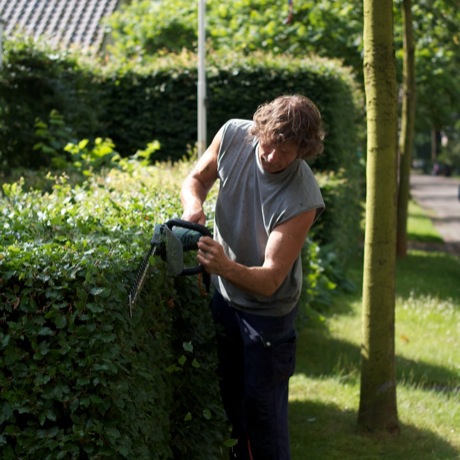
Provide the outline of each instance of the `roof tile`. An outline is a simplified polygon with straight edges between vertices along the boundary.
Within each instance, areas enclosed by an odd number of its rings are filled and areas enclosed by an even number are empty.
[[[104,37],[104,30],[101,24],[102,19],[112,14],[121,2],[121,0],[0,0],[0,18],[4,23],[4,32],[7,37],[18,31],[35,39],[42,37],[52,45],[68,48],[74,46],[84,49],[100,50]]]

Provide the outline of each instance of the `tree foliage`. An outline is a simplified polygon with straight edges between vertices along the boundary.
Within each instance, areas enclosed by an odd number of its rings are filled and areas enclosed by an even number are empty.
[[[295,13],[292,21],[288,21],[289,13],[288,2],[283,0],[237,0],[230,2],[222,2],[218,0],[206,0],[207,38],[209,48],[222,51],[231,50],[247,54],[256,51],[262,51],[281,54],[286,53],[297,56],[304,56],[313,52],[318,55],[343,59],[347,65],[351,65],[356,69],[360,66],[361,38],[362,25],[360,0],[353,0],[346,2],[338,0],[303,1],[295,3]],[[150,55],[176,51],[184,48],[196,52],[197,42],[197,3],[184,0],[162,1],[136,0],[111,17],[109,23],[115,39],[110,51],[118,56],[145,58]],[[165,34],[172,40],[164,40]]]
[[[295,56],[306,56],[313,53],[326,57],[338,58],[347,66],[352,68],[359,82],[363,83],[362,61],[363,55],[362,31],[363,27],[362,0],[308,0],[294,2],[294,19],[288,23],[288,2],[284,0],[237,0],[230,2],[207,0],[206,6],[208,48],[225,53],[230,50],[246,54],[258,50]],[[414,39],[416,46],[415,58],[417,79],[418,99],[416,118],[416,130],[423,134],[416,137],[419,144],[424,142],[431,129],[450,131],[458,116],[458,107],[460,103],[460,82],[456,75],[460,64],[460,10],[455,0],[422,0],[413,4]],[[184,47],[195,52],[197,37],[197,2],[187,2],[183,0],[163,1],[134,0],[131,4],[112,18],[110,22],[116,41],[111,51],[118,57],[126,56],[130,58],[144,59]],[[401,0],[394,1],[395,26],[395,48],[398,61],[398,76],[402,79],[402,36]],[[174,40],[168,44],[160,38],[175,26]]]
[[[110,48],[114,54],[122,55],[128,58],[141,59],[145,56],[165,52],[180,52],[183,48],[192,49],[196,48],[197,32],[197,22],[196,5],[192,2],[185,0],[176,0],[172,2],[168,2],[145,0],[135,0],[112,16],[109,23],[112,33],[113,44]]]
[[[457,109],[460,103],[460,82],[457,75],[460,64],[460,33],[458,25],[460,21],[460,10],[457,2],[449,0],[439,0],[433,1],[426,0],[413,3],[414,40],[416,44],[415,55],[417,82],[418,125],[420,130],[433,128],[442,129],[453,124],[458,113]]]

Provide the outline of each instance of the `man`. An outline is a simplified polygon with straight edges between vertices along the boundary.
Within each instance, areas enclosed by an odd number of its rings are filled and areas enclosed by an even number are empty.
[[[217,328],[218,368],[222,400],[233,429],[233,437],[238,440],[229,457],[247,460],[286,460],[290,458],[288,423],[288,382],[294,371],[296,338],[294,324],[302,281],[300,253],[310,228],[324,207],[322,196],[311,170],[305,161],[322,152],[324,135],[320,113],[312,101],[302,95],[280,97],[258,108],[252,120],[230,120],[222,127],[183,184],[181,198],[184,210],[182,219],[202,224],[207,221],[202,207],[207,194],[217,179],[221,181],[215,211],[214,239],[204,236],[198,243],[198,261],[212,275],[215,292],[210,305]]]

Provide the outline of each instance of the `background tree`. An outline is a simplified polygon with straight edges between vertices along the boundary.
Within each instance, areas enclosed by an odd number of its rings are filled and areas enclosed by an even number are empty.
[[[416,96],[414,52],[414,47],[412,25],[412,4],[411,0],[403,0],[402,5],[403,31],[403,51],[404,49],[403,64],[402,100],[401,121],[401,125],[399,143],[399,149],[400,155],[397,212],[397,245],[396,247],[397,255],[401,257],[405,256],[407,252],[407,227],[408,207],[410,191],[410,178],[415,118]]]
[[[195,50],[197,45],[197,11],[196,1],[184,0],[175,0],[171,2],[148,0],[135,0],[127,4],[113,14],[108,23],[111,32],[112,44],[108,48],[113,57],[124,59],[133,59],[139,61],[169,52],[177,53],[184,49]]]
[[[206,5],[207,37],[209,49],[239,52],[246,54],[256,51],[265,51],[275,53],[286,53],[302,57],[313,52],[322,56],[338,58],[361,72],[361,49],[362,13],[361,0],[309,0],[295,3],[295,14],[293,20],[288,24],[289,7],[287,0],[237,0],[230,2],[222,2],[218,0],[207,0]],[[113,15],[108,23],[114,38],[111,52],[119,57],[123,56],[131,58],[144,59],[157,53],[175,52],[184,48],[196,52],[197,40],[197,3],[184,0],[157,1],[143,0],[134,0]]]
[[[443,148],[440,144],[441,132],[449,134],[459,118],[460,94],[460,81],[457,76],[460,65],[460,11],[458,0],[420,0],[413,4],[412,11],[414,30],[414,39],[417,44],[415,51],[415,56],[417,93],[416,132],[415,140],[418,145],[418,156],[428,161],[436,159]],[[455,137],[450,137],[451,144],[455,142]],[[460,163],[456,163],[457,167],[460,171]]]
[[[300,56],[314,53],[324,57],[336,58],[353,69],[359,83],[363,85],[362,62],[362,0],[306,0],[295,2],[293,20],[289,23],[285,23],[289,13],[287,0],[237,0],[230,2],[206,0],[208,49],[224,53],[235,52],[248,54],[256,50]],[[457,141],[453,128],[458,119],[458,107],[460,103],[460,81],[457,76],[460,60],[460,11],[457,0],[419,0],[412,7],[414,30],[414,40],[417,44],[415,58],[417,81],[417,105],[414,140],[416,157],[429,159],[443,151],[440,144],[441,132],[449,136],[450,146],[444,150],[446,156],[452,156],[451,163],[460,169],[460,163],[456,163],[456,156],[449,153],[457,150],[454,145]],[[182,49],[196,50],[197,18],[197,3],[184,0],[134,0],[115,14],[109,23],[115,39],[111,51],[115,57],[126,57],[138,60],[149,59],[165,52],[176,52]],[[395,5],[395,39],[398,63],[398,80],[402,78],[403,45],[402,19],[399,0]],[[437,141],[432,149],[431,137]]]
[[[364,0],[364,77],[366,96],[367,122],[367,182],[363,288],[363,342],[361,352],[361,386],[358,425],[361,430],[371,432],[381,431],[394,433],[399,431],[396,397],[394,327],[395,285],[396,194],[397,124],[396,72],[393,45],[393,23],[392,0]]]

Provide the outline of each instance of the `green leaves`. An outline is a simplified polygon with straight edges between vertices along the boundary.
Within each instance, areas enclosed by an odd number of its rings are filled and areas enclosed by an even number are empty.
[[[0,153],[7,166],[66,168],[71,182],[87,177],[103,168],[116,167],[132,173],[131,155],[148,165],[156,161],[177,160],[192,154],[196,141],[196,54],[189,52],[158,54],[152,59],[137,58],[132,61],[111,61],[110,66],[93,61],[90,68],[87,60],[37,49],[29,44],[23,50],[17,42],[7,42],[4,73],[0,72]],[[346,42],[352,35],[346,27],[355,28],[350,18],[356,16],[358,9],[341,17],[339,26],[325,8],[320,13],[322,28],[314,34],[311,30],[311,16],[315,7],[310,1],[311,11],[300,2],[296,7],[299,16],[301,7],[304,18],[287,27],[281,22],[282,15],[287,12],[287,2],[281,6],[271,2],[263,2],[260,7],[253,2],[242,2],[239,7],[245,14],[238,14],[234,1],[225,5],[228,17],[209,19],[221,23],[209,26],[217,35],[213,40],[225,42],[215,48],[223,52],[209,50],[207,57],[207,91],[209,95],[209,140],[229,117],[250,118],[259,103],[283,93],[299,92],[309,95],[322,110],[327,127],[334,126],[327,135],[334,145],[325,157],[332,162],[347,148],[357,123],[352,101],[353,75],[338,63],[310,55],[312,41],[321,42],[324,48],[332,48],[341,60],[351,53],[347,44],[335,48],[335,38],[342,37]],[[130,6],[156,12],[161,3],[161,13],[176,21],[187,21],[184,27],[192,25],[189,15],[196,14],[196,6],[183,0],[179,15],[170,4],[166,9],[164,2],[134,2]],[[131,17],[137,31],[144,20],[149,33],[157,33],[164,24],[157,15],[151,20],[147,14],[139,18]],[[50,191],[53,182],[44,175],[34,177],[26,176],[26,181]],[[230,19],[236,22],[234,26],[242,31],[227,30]],[[359,52],[353,51],[351,58],[361,59]],[[334,14],[339,14],[338,2],[334,2]],[[220,7],[220,1],[207,7]],[[175,32],[174,39],[180,39],[182,35]],[[177,127],[177,119],[181,119],[181,129]],[[337,131],[336,125],[347,125]],[[134,43],[134,51],[142,53]],[[336,169],[336,161],[328,166]],[[160,28],[153,27],[158,20]]]
[[[131,162],[129,172],[113,170],[105,176],[93,176],[81,185],[71,186],[65,177],[56,177],[49,193],[24,191],[22,182],[4,186],[5,193],[0,199],[0,215],[8,217],[8,226],[0,235],[0,384],[3,389],[0,407],[0,458],[11,459],[29,456],[35,458],[104,458],[108,457],[150,459],[170,457],[171,443],[180,445],[179,450],[199,452],[200,437],[190,436],[190,432],[211,433],[218,428],[216,424],[217,387],[208,382],[213,378],[214,355],[202,352],[210,343],[194,337],[185,328],[177,310],[194,309],[194,320],[202,323],[199,329],[210,339],[213,327],[207,317],[206,300],[197,294],[184,300],[166,274],[163,262],[157,257],[152,259],[152,269],[131,320],[128,313],[127,292],[138,265],[149,245],[155,224],[179,214],[180,205],[174,173],[182,181],[185,164],[172,171],[170,166],[147,167]],[[218,438],[215,444],[209,444],[210,453],[218,450]],[[187,411],[192,415],[191,423],[183,420]],[[196,390],[204,395],[190,398]],[[176,336],[189,338],[176,343]],[[214,424],[205,424],[212,414]],[[172,363],[176,366],[171,373],[167,369]],[[182,387],[186,382],[189,386],[188,394]]]

